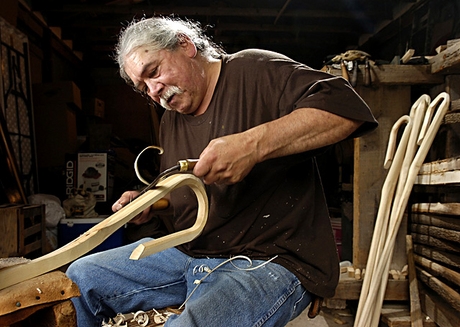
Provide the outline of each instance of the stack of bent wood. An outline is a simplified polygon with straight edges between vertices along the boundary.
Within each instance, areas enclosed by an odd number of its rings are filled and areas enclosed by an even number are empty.
[[[378,326],[392,258],[396,237],[408,203],[410,194],[418,174],[450,104],[450,98],[448,94],[443,92],[432,101],[428,95],[423,95],[413,104],[409,115],[402,116],[395,124],[391,132],[384,166],[389,171],[382,188],[380,203],[371,245],[354,325],[356,327],[374,327]],[[399,129],[406,124],[398,145],[396,148],[396,141]]]

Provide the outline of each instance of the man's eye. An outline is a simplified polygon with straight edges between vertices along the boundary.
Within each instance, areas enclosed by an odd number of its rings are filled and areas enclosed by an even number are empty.
[[[155,69],[152,70],[148,76],[150,78],[152,78],[156,76],[158,71],[156,67]]]

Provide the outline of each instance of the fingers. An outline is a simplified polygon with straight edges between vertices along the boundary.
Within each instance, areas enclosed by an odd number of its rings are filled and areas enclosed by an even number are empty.
[[[242,161],[234,161],[235,158],[224,158],[223,156],[217,159],[216,157],[209,157],[205,155],[201,157],[194,169],[193,172],[197,177],[202,178],[203,182],[208,185],[213,184],[225,184],[227,185],[234,184],[242,180],[247,174],[252,167],[253,166],[248,166]]]
[[[128,204],[138,196],[139,192],[135,191],[128,191],[123,193],[119,199],[112,205],[112,209],[114,213],[118,211]],[[153,214],[151,210],[151,207],[145,208],[142,212],[133,218],[128,222],[136,225],[140,225],[146,223],[152,219]]]
[[[208,159],[207,161],[205,156],[203,160],[200,158],[193,171],[194,175],[202,179],[205,184],[210,184],[213,182],[210,174],[212,169],[212,164],[208,163]]]
[[[150,209],[152,207],[148,207],[142,212],[128,222],[136,225],[140,225],[144,224],[148,222],[152,219],[153,213]]]
[[[115,212],[119,211],[122,208],[132,201],[139,193],[140,192],[134,191],[126,191],[128,192],[124,192],[121,196],[112,206],[112,211]]]

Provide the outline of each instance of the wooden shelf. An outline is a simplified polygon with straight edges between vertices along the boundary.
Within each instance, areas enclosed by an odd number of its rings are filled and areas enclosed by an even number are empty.
[[[390,64],[378,65],[371,63],[370,65],[371,81],[371,86],[384,85],[429,85],[442,84],[444,81],[444,76],[432,74],[432,69],[431,65],[394,65]],[[365,65],[359,65],[359,70],[357,84],[362,86],[364,83]],[[336,76],[341,76],[341,70],[328,65],[322,69]]]
[[[342,273],[340,277],[339,283],[334,296],[332,299],[337,300],[359,300],[363,280],[357,280],[354,278],[348,277],[347,273]],[[392,279],[388,280],[384,301],[404,301],[409,300],[409,287],[408,280],[395,280]]]
[[[431,74],[445,74],[460,73],[460,42],[458,42],[448,47],[443,51],[429,59],[429,63],[431,64]]]

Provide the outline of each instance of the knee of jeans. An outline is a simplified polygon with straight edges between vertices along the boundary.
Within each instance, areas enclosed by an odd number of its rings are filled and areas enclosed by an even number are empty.
[[[70,264],[66,271],[66,275],[75,283],[78,285],[80,281],[84,280],[88,280],[89,269],[88,269],[91,265],[91,264],[85,257],[83,258],[78,259]]]

